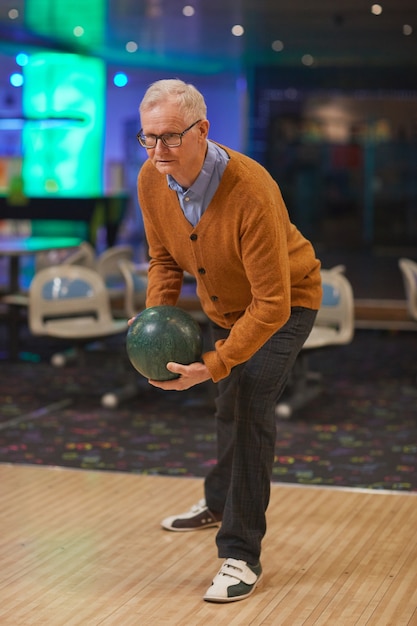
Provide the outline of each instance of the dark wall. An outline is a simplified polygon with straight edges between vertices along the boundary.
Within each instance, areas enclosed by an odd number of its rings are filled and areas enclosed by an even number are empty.
[[[308,236],[329,246],[407,246],[417,244],[417,88],[409,71],[393,68],[257,68],[252,77],[253,99],[250,123],[250,154],[267,168],[280,186],[292,218]]]

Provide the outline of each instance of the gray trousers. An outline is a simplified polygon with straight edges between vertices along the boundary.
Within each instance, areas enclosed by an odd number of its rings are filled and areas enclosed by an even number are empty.
[[[296,358],[311,330],[317,311],[295,306],[287,323],[276,333],[246,362],[235,367],[227,378],[220,381],[217,385],[216,412],[217,446],[217,463],[205,478],[205,498],[209,509],[223,514],[222,524],[216,536],[219,557],[243,560],[253,565],[258,563],[261,551],[261,543],[266,531],[266,520],[265,513],[269,503],[271,481],[276,439],[275,406],[285,387]],[[213,325],[211,330],[213,341],[227,337],[229,331]]]

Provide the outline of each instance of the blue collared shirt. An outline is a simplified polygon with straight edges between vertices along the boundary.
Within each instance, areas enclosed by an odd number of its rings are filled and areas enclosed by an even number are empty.
[[[195,227],[214,195],[216,191],[228,162],[229,158],[226,152],[221,148],[209,140],[206,157],[201,172],[193,184],[189,189],[185,190],[179,185],[171,175],[167,175],[168,186],[176,192],[182,209],[187,220]]]

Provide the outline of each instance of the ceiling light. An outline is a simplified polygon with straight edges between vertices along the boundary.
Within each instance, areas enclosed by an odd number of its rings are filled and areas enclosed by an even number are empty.
[[[412,26],[408,24],[404,24],[402,29],[403,33],[403,34],[407,36],[412,34],[413,30]]]
[[[75,28],[74,26],[73,32],[74,36],[78,37],[82,37],[84,34],[84,28],[81,26],[76,26]]]
[[[379,15],[382,13],[383,9],[381,5],[379,4],[373,4],[371,8],[371,12],[375,15]]]
[[[11,73],[9,80],[11,85],[15,87],[19,87],[23,85],[24,79],[22,74],[18,73],[13,73],[12,75]]]
[[[136,52],[138,48],[138,47],[137,43],[133,41],[129,41],[128,43],[127,41],[125,48],[127,52],[132,53]]]
[[[113,80],[114,85],[118,87],[122,87],[126,86],[128,82],[128,78],[126,74],[122,72],[119,72],[114,75]]]
[[[244,27],[238,24],[236,25],[234,25],[231,30],[232,34],[237,37],[242,36],[244,33]]]
[[[19,66],[23,67],[23,66],[27,65],[29,57],[28,56],[26,53],[18,53],[16,56],[16,62]]]
[[[184,16],[189,17],[194,15],[195,11],[194,7],[190,5],[186,5],[185,7],[184,5],[182,12]]]
[[[274,41],[273,41],[271,46],[272,48],[275,52],[279,52],[283,50],[284,49],[284,45],[282,41],[280,40],[276,40]]]
[[[314,61],[314,59],[312,55],[310,54],[307,54],[303,55],[301,60],[304,65],[309,66],[313,65]]]

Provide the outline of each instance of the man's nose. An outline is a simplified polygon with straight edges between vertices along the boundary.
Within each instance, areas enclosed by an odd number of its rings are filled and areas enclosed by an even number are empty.
[[[157,137],[156,140],[156,144],[154,148],[156,150],[164,151],[168,149],[166,145],[163,142],[161,137]]]

